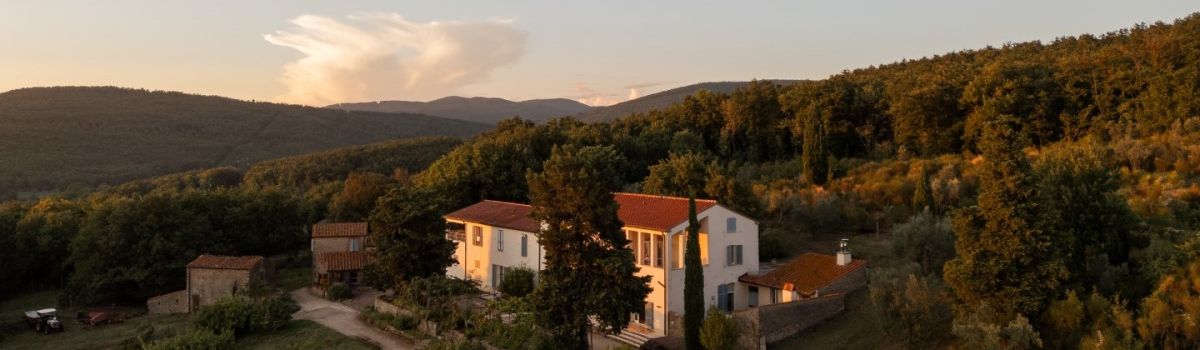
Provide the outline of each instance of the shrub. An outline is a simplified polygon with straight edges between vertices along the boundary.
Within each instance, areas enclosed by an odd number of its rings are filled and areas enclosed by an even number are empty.
[[[469,340],[450,340],[438,339],[429,343],[425,348],[427,350],[485,350],[486,348],[480,342]]]
[[[289,299],[278,297],[255,299],[243,296],[230,296],[222,299],[213,305],[201,307],[194,317],[193,322],[197,327],[215,333],[222,334],[232,332],[235,336],[258,331],[271,331],[279,329],[291,320],[291,314],[299,309],[295,303]]]
[[[735,320],[731,317],[718,310],[715,306],[710,306],[700,330],[700,340],[705,349],[710,350],[733,350],[737,345],[738,336],[737,324]]]
[[[327,299],[336,301],[339,300],[349,299],[351,296],[351,291],[349,286],[343,283],[339,282],[335,282],[328,286],[326,290],[326,295]]]
[[[198,329],[194,329],[184,333],[151,343],[143,346],[143,350],[219,350],[232,349],[234,344],[233,333],[217,334],[207,330]]]
[[[534,280],[535,272],[529,268],[521,267],[508,270],[498,287],[499,292],[506,296],[517,297],[524,297],[533,291],[534,287]]]

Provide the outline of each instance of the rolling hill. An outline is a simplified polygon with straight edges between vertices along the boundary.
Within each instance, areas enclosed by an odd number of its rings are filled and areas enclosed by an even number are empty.
[[[565,98],[531,100],[516,102],[500,98],[468,97],[451,96],[427,102],[401,101],[389,101],[335,104],[327,107],[340,110],[397,113],[415,113],[489,124],[494,124],[503,119],[515,116],[539,122],[558,117],[575,115],[592,109],[592,107]]]
[[[595,108],[589,111],[581,113],[576,118],[586,122],[608,122],[631,114],[647,112],[668,107],[683,100],[687,96],[692,95],[701,90],[722,93],[729,93],[748,83],[744,82],[709,82],[693,84],[664,91],[604,107]],[[798,80],[774,80],[775,82],[786,85],[798,82]]]
[[[489,129],[489,125],[422,115],[357,112],[268,103],[243,101],[220,97],[108,87],[55,87],[18,89],[0,94],[0,164],[0,198],[21,192],[58,189],[70,185],[90,186],[216,166],[246,167],[258,161],[343,147],[418,136],[437,136],[468,137]]]

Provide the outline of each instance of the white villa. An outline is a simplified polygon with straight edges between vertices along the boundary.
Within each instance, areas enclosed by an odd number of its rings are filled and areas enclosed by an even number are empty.
[[[683,198],[615,192],[614,197],[619,206],[618,215],[634,253],[639,275],[652,277],[650,284],[652,290],[645,300],[645,310],[634,316],[635,320],[628,329],[652,338],[666,335],[669,328],[676,327],[684,310],[683,302],[685,237],[688,224],[688,200]],[[455,256],[458,263],[447,270],[450,276],[475,279],[486,289],[493,291],[508,269],[521,266],[540,271],[544,263],[543,253],[536,236],[541,224],[529,217],[532,208],[525,204],[485,200],[444,216],[451,225],[448,238],[458,243]],[[759,270],[758,225],[755,221],[723,206],[712,200],[697,200],[697,214],[700,224],[701,259],[704,265],[706,307],[714,305],[723,310],[730,311],[792,299],[792,293],[783,294],[764,283],[752,284],[739,281],[740,277],[757,274]],[[768,289],[760,293],[759,288]]]

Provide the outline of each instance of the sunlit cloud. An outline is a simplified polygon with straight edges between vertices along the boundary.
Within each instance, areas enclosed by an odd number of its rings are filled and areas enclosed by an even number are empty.
[[[648,88],[660,85],[663,83],[642,83],[630,85],[625,87],[626,92],[624,94],[618,93],[608,93],[595,90],[584,83],[576,83],[574,99],[579,102],[591,106],[606,106],[639,98],[643,96],[643,91]]]
[[[305,56],[284,66],[281,80],[287,91],[276,99],[285,102],[315,105],[324,105],[342,102],[401,99],[408,100],[425,100],[454,94],[459,88],[486,80],[495,69],[514,62],[524,54],[527,34],[513,26],[512,20],[493,20],[477,22],[446,21],[420,22],[408,21],[398,14],[374,13],[348,17],[344,20],[312,15],[303,15],[292,20],[295,28],[264,35],[265,40],[272,44],[300,51]]]

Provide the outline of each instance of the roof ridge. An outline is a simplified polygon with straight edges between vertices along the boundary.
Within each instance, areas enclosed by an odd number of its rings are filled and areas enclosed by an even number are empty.
[[[484,199],[483,202],[491,202],[495,203],[508,204],[524,206],[532,206],[529,204],[514,202],[504,201],[500,200]]]
[[[642,197],[662,199],[671,199],[688,200],[688,197],[670,196],[666,195],[646,194],[642,193],[620,192],[614,192],[613,195],[622,195]],[[696,202],[708,202],[717,203],[716,199],[706,199],[696,198]]]

